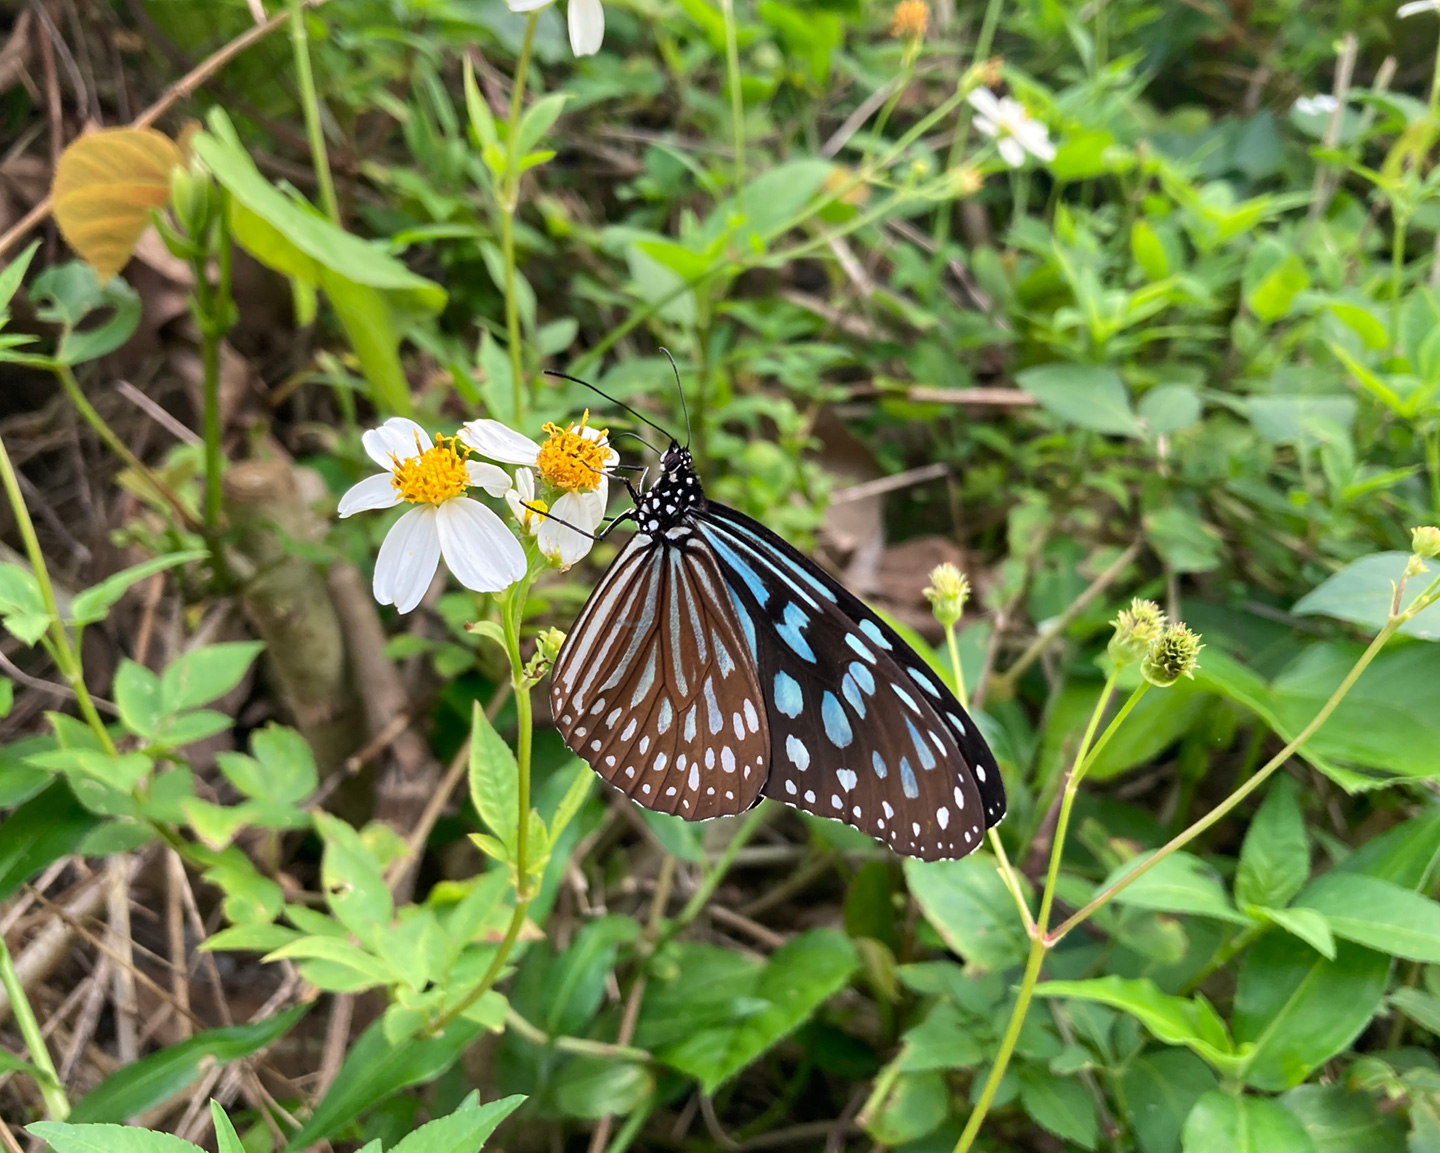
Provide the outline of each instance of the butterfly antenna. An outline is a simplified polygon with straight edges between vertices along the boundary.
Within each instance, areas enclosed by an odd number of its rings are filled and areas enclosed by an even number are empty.
[[[617,439],[622,436],[628,436],[637,440],[647,448],[658,455],[661,451],[652,445],[637,433],[629,430],[620,430],[613,434],[613,438]],[[612,468],[625,467],[639,467],[637,466],[611,466]]]
[[[570,381],[581,385],[591,390],[617,407],[629,413],[637,419],[659,432],[671,441],[675,439],[672,434],[645,416],[635,408],[610,395],[591,383],[565,373],[553,370],[545,370],[545,375]]]
[[[668,350],[662,347],[660,351],[670,360],[677,384],[677,391],[682,408],[687,432],[685,447],[688,451],[691,441],[691,429],[688,406],[675,359]]]

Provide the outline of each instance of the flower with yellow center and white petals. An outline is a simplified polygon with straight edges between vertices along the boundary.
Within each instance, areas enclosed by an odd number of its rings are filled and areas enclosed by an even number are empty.
[[[567,6],[568,28],[572,51],[577,57],[592,55],[598,52],[603,42],[604,30],[604,14],[601,0],[568,0]],[[553,0],[506,0],[511,11],[523,13],[548,6]]]
[[[544,425],[547,438],[542,445],[494,420],[478,419],[466,423],[457,435],[480,455],[499,462],[525,466],[518,470],[515,485],[505,496],[520,525],[535,536],[542,555],[564,570],[589,553],[594,534],[603,520],[608,500],[608,472],[619,461],[619,455],[609,444],[607,430],[588,427],[588,411],[577,425]],[[537,498],[536,473],[542,483],[560,494],[550,505]]]
[[[418,606],[442,559],[464,586],[478,592],[499,592],[524,577],[527,567],[524,550],[498,514],[465,494],[469,487],[480,487],[493,496],[502,496],[510,486],[510,477],[495,465],[467,459],[471,450],[456,437],[431,438],[416,422],[397,416],[361,436],[367,454],[387,471],[364,479],[348,490],[338,504],[341,518],[366,510],[385,509],[407,502],[413,505],[389,530],[376,558],[373,593],[380,604],[392,604],[403,614]]]
[[[975,111],[974,125],[983,134],[994,138],[1001,157],[1014,169],[1024,164],[1027,153],[1046,163],[1055,160],[1056,151],[1044,124],[1030,117],[1025,107],[1011,97],[997,97],[989,88],[976,88],[968,94],[967,100]]]

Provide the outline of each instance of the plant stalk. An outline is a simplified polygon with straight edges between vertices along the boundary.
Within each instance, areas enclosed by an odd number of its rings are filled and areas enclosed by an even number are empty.
[[[953,623],[945,625],[946,644],[953,670],[957,699],[968,714],[970,706],[962,668],[957,639],[955,625]]]
[[[725,29],[727,81],[730,91],[733,143],[733,184],[738,208],[746,173],[744,108],[738,47],[738,27],[734,8],[736,0],[720,0]]]
[[[513,418],[518,425],[526,411],[527,391],[525,387],[517,290],[514,226],[518,206],[520,180],[518,145],[519,129],[524,107],[524,95],[540,10],[529,12],[513,81],[506,140],[506,167],[499,198],[507,340],[512,380]]]
[[[299,86],[308,142],[311,152],[322,208],[333,223],[340,224],[340,213],[320,117],[320,105],[312,69],[306,24],[304,0],[289,0],[291,37],[295,68]]]
[[[2,936],[0,936],[0,980],[11,1004],[16,1022],[27,1047],[31,1062],[41,1075],[36,1081],[48,1116],[51,1120],[64,1121],[69,1115],[70,1105],[49,1053],[38,1021],[15,968],[12,955]]]

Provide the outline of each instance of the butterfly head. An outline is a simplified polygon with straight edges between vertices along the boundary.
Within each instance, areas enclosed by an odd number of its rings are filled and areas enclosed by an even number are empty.
[[[641,530],[651,534],[666,533],[681,526],[693,514],[703,508],[705,500],[690,450],[673,441],[661,458],[659,476],[641,498],[636,510],[636,521]]]

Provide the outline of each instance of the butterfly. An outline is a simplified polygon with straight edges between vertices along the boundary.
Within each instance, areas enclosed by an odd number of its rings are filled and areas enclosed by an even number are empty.
[[[634,520],[636,531],[597,584],[559,653],[552,671],[551,704],[560,735],[600,776],[646,808],[695,821],[744,812],[765,797],[860,828],[900,854],[931,860],[964,857],[1005,814],[1006,800],[997,762],[975,723],[929,665],[887,624],[826,572],[760,523],[705,496],[689,450],[672,439],[655,480],[622,518]]]

